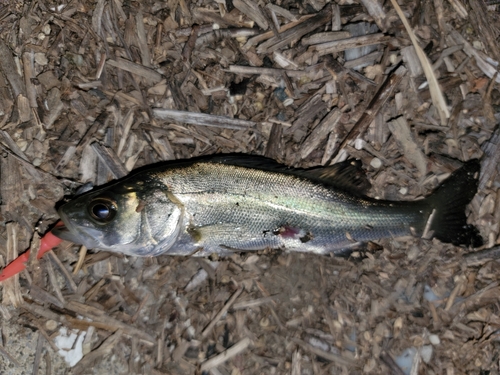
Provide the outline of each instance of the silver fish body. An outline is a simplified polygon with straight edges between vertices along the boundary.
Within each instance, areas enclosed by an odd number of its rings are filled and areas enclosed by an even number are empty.
[[[328,253],[341,254],[359,243],[394,236],[421,235],[425,228],[445,242],[477,246],[481,240],[476,229],[465,222],[465,206],[475,194],[479,164],[470,162],[454,174],[429,198],[413,202],[393,202],[377,200],[347,192],[331,178],[322,178],[321,174],[287,168],[260,157],[229,155],[177,162],[136,173],[118,182],[80,196],[62,206],[59,212],[65,228],[54,230],[56,235],[91,248],[101,249],[136,256],[156,256],[161,254],[206,256],[212,254],[227,255],[235,252],[279,249],[323,254]]]

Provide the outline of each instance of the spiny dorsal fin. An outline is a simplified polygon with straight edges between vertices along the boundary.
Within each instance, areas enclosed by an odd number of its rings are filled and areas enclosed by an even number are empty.
[[[308,169],[294,168],[288,167],[273,160],[262,156],[239,154],[228,154],[224,155],[217,155],[209,158],[208,161],[231,165],[233,165],[295,175],[299,176],[346,191],[352,194],[364,195],[372,187],[366,176],[359,160],[351,159],[325,167],[315,167]]]
[[[325,167],[318,167],[306,170],[305,171],[305,175],[311,178],[318,179],[324,183],[354,194],[358,194],[365,195],[371,187],[371,184],[367,178],[359,160],[349,159],[348,160]]]

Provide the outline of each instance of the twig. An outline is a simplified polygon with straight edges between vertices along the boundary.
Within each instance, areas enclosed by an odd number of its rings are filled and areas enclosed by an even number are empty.
[[[310,36],[305,37],[301,40],[301,44],[305,46],[313,45],[331,42],[351,37],[351,34],[347,31],[332,31],[330,32],[324,32],[316,33]]]
[[[54,270],[50,261],[48,261],[44,264],[46,264],[46,268],[48,273],[50,282],[55,293],[55,294],[61,303],[63,306],[66,302],[63,295],[61,290],[58,285],[56,276]]]
[[[235,301],[243,291],[244,289],[245,288],[241,287],[236,291],[235,291],[231,297],[219,312],[206,327],[202,332],[201,335],[204,339],[207,336],[215,325],[228,310]]]
[[[4,42],[0,38],[0,56],[2,57],[0,60],[0,68],[3,72],[10,85],[15,99],[20,95],[26,96],[26,90],[20,75],[19,74],[11,51]]]
[[[500,61],[500,54],[499,49],[500,47],[497,41],[498,35],[497,29],[495,23],[492,18],[489,17],[488,10],[484,1],[480,0],[472,0],[468,2],[472,10],[472,11],[469,15],[469,20],[478,35],[481,35],[482,39],[485,43],[489,52],[495,61]]]
[[[238,130],[250,128],[255,126],[257,122],[246,120],[235,119],[223,116],[212,115],[201,113],[155,108],[152,112],[155,117],[159,119],[195,125],[211,126]]]
[[[45,358],[46,372],[45,370],[46,375],[51,375],[52,373],[52,366],[51,357],[48,351],[45,353],[44,360]]]
[[[251,300],[247,301],[242,301],[234,304],[233,306],[233,310],[238,310],[243,309],[254,308],[261,305],[273,302],[278,297],[276,296],[270,296],[268,297],[264,297]]]
[[[478,251],[472,252],[465,254],[463,258],[467,267],[472,266],[477,266],[493,260],[500,260],[500,246],[496,246],[491,248]]]
[[[460,1],[461,0],[448,0],[451,5],[459,16],[463,19],[467,19],[468,17],[468,13],[464,6]]]
[[[107,315],[105,311],[99,309],[85,304],[74,301],[70,301],[65,307],[69,310],[74,312],[86,318],[92,319],[88,321],[81,319],[74,319],[67,316],[67,320],[75,323],[81,322],[82,324],[91,325],[113,331],[120,329],[128,336],[135,336],[147,343],[154,345],[156,341],[155,337],[142,330],[129,325]]]
[[[390,354],[386,353],[388,352],[383,351],[380,355],[379,357],[382,362],[383,363],[388,367],[393,375],[405,375],[405,374],[397,364]]]
[[[296,338],[292,338],[291,340],[302,347],[306,350],[320,357],[343,366],[349,366],[358,367],[360,363],[353,359],[349,359],[339,355],[329,352],[324,351],[309,344],[301,340]]]
[[[257,53],[265,53],[263,54],[271,53],[293,42],[298,40],[303,36],[320,27],[331,20],[332,14],[332,9],[330,5],[326,5],[320,12],[310,18],[306,19],[305,17],[295,26],[285,31],[280,32],[279,37],[273,37],[260,45],[257,49]]]
[[[406,159],[416,167],[422,177],[426,175],[427,171],[427,160],[423,152],[415,140],[411,132],[410,127],[404,116],[399,116],[392,121],[388,122],[388,126],[402,155],[404,155]]]
[[[283,146],[283,136],[282,138],[284,124],[281,123],[272,119],[269,120],[272,124],[273,122],[269,136],[264,154],[267,157],[276,160],[282,159],[281,158]],[[289,123],[285,126],[291,126]]]
[[[348,38],[325,43],[317,44],[308,48],[313,51],[317,51],[319,56],[327,55],[333,53],[345,51],[347,49],[355,48],[373,45],[383,43],[388,41],[392,38],[382,33],[376,33],[367,35]]]
[[[373,18],[379,29],[383,31],[387,31],[386,18],[386,14],[382,7],[383,1],[375,0],[361,0],[361,2],[367,10],[368,12]]]
[[[458,294],[463,285],[463,280],[459,281],[450,294],[450,295],[447,300],[444,310],[447,311],[449,311],[453,305]]]
[[[94,136],[94,135],[100,127],[104,127],[107,117],[107,113],[103,110],[97,117],[92,125],[87,131],[81,139],[76,147],[75,153],[81,153],[81,152],[92,140]]]
[[[103,145],[97,142],[93,142],[91,145],[92,148],[96,153],[99,158],[109,170],[115,178],[121,178],[127,175],[129,173],[125,167],[121,162],[115,152],[111,148],[103,146]]]
[[[247,349],[252,343],[250,338],[246,337],[238,342],[230,348],[226,350],[218,355],[206,361],[202,364],[200,369],[202,372],[218,366]]]
[[[25,85],[29,102],[31,108],[36,108],[38,107],[36,99],[37,96],[35,87],[32,82],[32,80],[36,75],[34,72],[34,52],[33,51],[29,52],[24,52],[22,56],[23,66],[24,71]]]
[[[80,248],[78,261],[73,270],[73,274],[76,275],[79,271],[83,265],[85,261],[85,257],[87,253],[87,249],[86,247],[82,245]]]
[[[60,301],[57,297],[38,286],[34,283],[31,283],[30,288],[30,294],[32,299],[39,302],[52,304],[60,308],[64,308],[64,303]]]
[[[234,7],[238,9],[241,13],[246,15],[256,23],[258,24],[261,29],[266,30],[269,28],[268,22],[262,12],[258,5],[251,0],[233,0]]]
[[[308,136],[304,141],[301,146],[300,153],[302,159],[304,159],[314,151],[328,136],[335,128],[340,120],[342,113],[338,110],[331,110],[329,114],[327,114]]]
[[[433,234],[433,231],[431,231],[431,227],[436,214],[436,211],[437,210],[433,209],[426,222],[423,232],[421,236],[424,239],[431,239]]]
[[[9,353],[7,351],[4,347],[0,345],[0,354],[2,354],[4,356],[15,365],[18,367],[21,367],[21,364]]]
[[[21,292],[19,280],[19,275],[14,275],[16,276],[12,278],[3,282],[3,304],[11,304],[15,307],[20,307],[23,303],[23,298]],[[15,222],[10,222],[6,224],[7,236],[7,260],[9,261],[15,259],[19,255],[18,248],[18,241],[19,223]]]
[[[488,285],[484,288],[473,294],[461,300],[457,301],[457,303],[451,307],[449,311],[452,316],[456,316],[461,312],[465,310],[469,310],[475,308],[482,305],[486,303],[491,303],[497,300],[500,290],[498,281],[494,281]]]
[[[189,62],[193,50],[196,44],[196,43],[199,33],[200,26],[195,24],[192,28],[190,36],[189,36],[188,40],[185,44],[182,52],[182,56],[185,62]]]
[[[296,16],[286,9],[274,4],[269,3],[265,6],[269,9],[287,19],[290,21],[297,21],[297,20]]]
[[[12,138],[9,133],[3,130],[0,130],[0,134],[3,138],[9,150],[18,157],[24,161],[30,163],[28,164],[32,165],[27,157]]]
[[[40,362],[42,350],[43,348],[43,337],[41,333],[39,333],[38,336],[37,345],[34,359],[33,364],[33,369],[32,374],[34,375],[38,375]]]
[[[156,83],[162,80],[163,78],[162,74],[159,73],[154,70],[128,60],[123,58],[118,57],[114,60],[108,59],[106,62],[108,65],[127,71],[131,73],[145,78],[152,81],[152,82]]]
[[[204,34],[196,39],[196,47],[204,46],[222,39],[229,38],[244,38],[258,34],[258,29],[254,28],[225,29],[214,30],[211,28],[210,32]],[[198,33],[201,34],[201,31]]]
[[[228,71],[232,73],[239,74],[265,75],[278,78],[282,78],[281,77],[284,72],[288,77],[300,78],[306,76],[312,76],[318,73],[316,72],[309,72],[302,70],[281,69],[275,68],[269,68],[246,66],[234,65],[230,65]]]
[[[57,266],[64,277],[71,291],[71,292],[75,293],[77,289],[77,286],[71,275],[67,270],[61,261],[54,252],[52,250],[48,252],[48,254],[51,259]]]
[[[146,67],[151,67],[151,59],[149,51],[149,47],[147,43],[147,38],[143,20],[144,17],[142,12],[140,10],[136,15],[136,22],[137,34],[141,56],[141,60],[142,64]]]

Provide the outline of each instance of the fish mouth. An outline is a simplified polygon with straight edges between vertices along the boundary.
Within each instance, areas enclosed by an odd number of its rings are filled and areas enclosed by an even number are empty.
[[[77,240],[75,234],[70,231],[66,226],[66,224],[61,224],[63,225],[59,225],[53,229],[52,229],[51,233],[60,239],[76,243],[80,242],[81,241]]]
[[[62,224],[59,225],[52,229],[51,233],[57,237],[63,240],[75,243],[75,244],[84,245],[88,248],[93,248],[97,247],[97,241],[93,238],[85,233],[86,232],[79,231],[76,227],[72,225],[68,217],[64,212],[60,211],[59,214],[60,215]]]

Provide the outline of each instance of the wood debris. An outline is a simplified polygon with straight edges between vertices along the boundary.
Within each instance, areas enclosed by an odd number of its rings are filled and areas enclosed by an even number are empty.
[[[33,254],[26,271],[0,285],[0,373],[5,374],[111,374],[294,374],[499,374],[500,182],[498,166],[500,151],[499,3],[479,0],[390,1],[363,0],[359,2],[222,0],[126,2],[81,0],[61,2],[43,0],[35,2],[0,2],[0,267],[4,266],[27,248],[36,250],[39,239],[58,219],[56,207],[88,183],[97,186],[127,175],[131,170],[160,161],[231,152],[265,155],[286,164],[304,168],[355,158],[360,160],[372,184],[370,197],[411,201],[427,195],[464,161],[481,158],[480,188],[467,213],[469,222],[480,228],[486,247],[474,251],[422,238],[388,238],[347,259],[283,253],[237,254],[227,259],[159,258],[130,258],[64,243],[39,261]],[[79,351],[79,361],[72,369],[59,353],[63,331],[77,338],[66,351]]]

